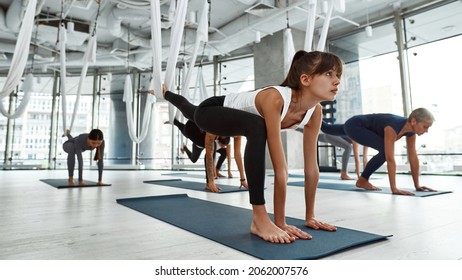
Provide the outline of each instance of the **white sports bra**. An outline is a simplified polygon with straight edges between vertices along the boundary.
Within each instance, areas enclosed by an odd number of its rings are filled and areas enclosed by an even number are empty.
[[[256,95],[261,91],[271,87],[275,89],[280,93],[282,97],[284,102],[282,111],[281,116],[281,121],[286,116],[290,103],[292,95],[292,89],[288,87],[276,86],[270,86],[253,91],[249,92],[243,92],[231,93],[225,96],[224,105],[222,106],[241,110],[261,116],[256,107],[255,102]],[[302,128],[305,126],[311,117],[314,111],[315,106],[307,111],[303,119],[300,123],[296,124],[291,127],[283,129],[282,130]]]

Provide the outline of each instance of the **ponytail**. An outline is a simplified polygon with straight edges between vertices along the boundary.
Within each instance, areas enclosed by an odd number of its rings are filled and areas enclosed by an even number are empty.
[[[317,75],[322,74],[330,70],[334,69],[337,73],[339,77],[342,75],[343,69],[343,62],[337,55],[330,53],[317,51],[307,52],[303,50],[299,50],[294,56],[288,73],[286,78],[280,86],[286,86],[296,90],[300,89],[300,77],[302,74],[313,75]]]

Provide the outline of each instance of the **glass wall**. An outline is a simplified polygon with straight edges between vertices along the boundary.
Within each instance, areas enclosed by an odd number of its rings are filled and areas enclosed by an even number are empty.
[[[462,120],[457,116],[462,102],[462,91],[456,82],[460,79],[460,67],[457,62],[462,62],[462,54],[459,49],[462,45],[462,36],[459,36],[411,48],[409,51],[412,55],[409,56],[410,77],[412,88],[411,95],[413,108],[423,107],[428,108],[434,114],[436,121],[427,134],[421,137],[421,153],[428,154],[422,158],[428,163],[430,170],[437,172],[457,170],[462,166]]]
[[[460,88],[453,83],[459,79],[458,62],[462,61],[462,55],[459,49],[462,44],[462,32],[457,15],[462,14],[462,3],[456,1],[449,4],[406,16],[402,20],[404,31],[405,45],[404,58],[409,70],[404,75],[409,76],[411,108],[425,107],[435,115],[436,121],[428,133],[417,138],[418,152],[423,172],[434,173],[462,171],[462,121],[454,116],[460,104]],[[331,49],[345,59],[346,64],[336,105],[337,111],[335,117],[338,123],[343,123],[352,115],[372,113],[391,113],[403,116],[403,102],[397,46],[392,47],[384,42],[397,42],[389,36],[395,36],[394,22],[388,22],[374,28],[373,37],[367,38],[363,31],[330,42]],[[401,139],[394,145],[399,172],[409,170],[406,153],[405,139]],[[375,151],[370,149],[369,155],[373,155]]]
[[[8,166],[14,165],[18,168],[40,168],[47,167],[49,155],[49,147],[51,132],[51,118],[52,98],[53,78],[47,77],[35,77],[33,82],[32,91],[25,110],[23,114],[16,118],[8,118],[5,116],[0,116],[0,144],[2,148],[2,163]],[[3,107],[12,114],[23,100],[24,93],[21,88],[21,83],[12,97],[3,99]],[[2,77],[0,84],[4,83],[6,78]]]

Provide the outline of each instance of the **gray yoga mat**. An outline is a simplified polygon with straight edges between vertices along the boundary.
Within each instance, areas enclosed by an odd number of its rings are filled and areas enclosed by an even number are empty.
[[[298,240],[289,244],[273,244],[265,241],[249,232],[252,215],[252,210],[217,203],[189,197],[185,194],[175,195],[157,196],[117,199],[117,203],[175,226],[194,233],[260,259],[318,259],[345,250],[370,243],[387,239],[387,236],[380,235],[338,227],[336,232],[331,232],[310,229],[304,226],[304,220],[292,218],[287,218],[287,223],[297,226],[313,236],[313,240]]]
[[[365,192],[369,193],[386,194],[392,194],[390,187],[384,187],[379,191],[367,190],[359,188],[354,185],[350,184],[332,183],[322,182],[318,182],[318,188],[325,189],[345,191]],[[437,191],[433,192],[427,191],[421,192],[414,189],[402,189],[413,192],[416,195],[410,197],[425,197],[443,194],[450,193],[453,191]],[[288,186],[295,186],[304,187],[304,181],[299,181],[295,182],[288,182]]]
[[[201,182],[189,181],[184,181],[181,179],[162,179],[160,180],[152,180],[142,181],[145,183],[160,185],[164,186],[180,188],[185,189],[201,191],[212,192],[205,188],[205,181]],[[221,193],[239,192],[244,191],[248,190],[244,188],[239,188],[239,184],[233,185],[228,185],[220,184],[219,182],[215,182],[216,185],[221,188]]]
[[[111,186],[111,184],[109,184],[97,185],[97,182],[92,181],[84,180],[85,186],[79,186],[78,181],[76,181],[74,186],[70,186],[67,179],[41,179],[39,180],[54,187],[59,189],[64,188],[77,188],[96,187]]]

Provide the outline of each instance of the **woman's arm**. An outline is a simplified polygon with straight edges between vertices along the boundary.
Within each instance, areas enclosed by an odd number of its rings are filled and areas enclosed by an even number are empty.
[[[385,158],[387,165],[388,174],[391,191],[396,194],[398,191],[396,183],[396,164],[394,154],[394,147],[397,135],[395,131],[392,127],[388,126],[384,128],[384,146]]]
[[[428,187],[422,186],[420,186],[419,178],[420,172],[420,167],[419,160],[416,149],[416,135],[406,137],[406,143],[408,160],[410,164],[412,179],[413,177],[414,186],[417,191],[436,191],[433,189]]]
[[[335,227],[315,219],[314,209],[315,207],[315,199],[319,178],[319,169],[317,161],[317,140],[321,125],[322,115],[322,107],[319,103],[315,108],[310,120],[304,127],[303,144],[304,163],[305,185],[304,192],[305,190],[305,208],[306,206],[305,224],[310,227],[316,229],[321,229],[331,231],[336,231]]]
[[[214,182],[215,168],[214,159],[213,159],[215,143],[216,136],[212,134],[208,133],[206,133],[205,138],[205,148],[206,152],[205,157],[206,166],[207,184],[206,188],[213,192],[219,192],[220,188],[217,187]]]
[[[226,147],[226,153],[228,169],[228,178],[232,178],[233,176],[232,177],[231,166],[231,144],[228,144]]]
[[[235,161],[239,171],[240,177],[240,187],[244,187],[248,190],[248,186],[245,175],[243,163],[241,151],[241,141],[242,137],[241,136],[237,136],[233,138],[234,146],[234,155]]]
[[[393,194],[410,195],[414,194],[411,192],[398,189],[396,182],[396,164],[394,154],[394,147],[397,135],[395,131],[392,127],[388,126],[384,128],[384,136],[385,156],[387,164],[388,175],[389,179],[390,187]]]
[[[359,150],[359,144],[356,142],[352,140],[351,139],[352,143],[353,151],[355,165],[355,169],[357,176],[358,180],[359,179],[361,170],[360,167]]]
[[[268,148],[274,171],[274,222],[278,227],[282,228],[286,226],[285,215],[286,187],[288,175],[287,166],[283,149],[281,134],[281,112],[284,102],[281,96],[277,90],[273,88],[269,88],[260,92],[257,96],[256,100],[256,104],[265,120]]]
[[[104,139],[103,141],[99,149],[100,149],[100,154],[101,158],[99,159],[97,164],[98,168],[98,180],[97,184],[100,185],[102,185],[103,184],[102,179],[104,164],[103,158],[104,158],[105,143]]]
[[[417,190],[420,185],[419,182],[419,176],[420,170],[419,161],[416,150],[416,135],[406,137],[406,143],[408,160],[410,164],[411,172],[414,183],[414,185]]]

